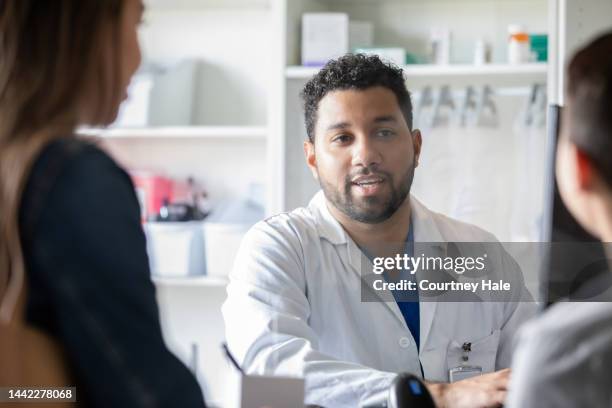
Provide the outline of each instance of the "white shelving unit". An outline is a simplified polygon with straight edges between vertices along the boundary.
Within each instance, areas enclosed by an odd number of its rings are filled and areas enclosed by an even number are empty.
[[[81,129],[79,133],[86,136],[98,137],[108,139],[216,139],[229,139],[234,142],[237,139],[248,139],[265,141],[268,133],[266,127],[260,126],[183,126],[181,127],[158,127],[136,128],[115,128],[99,129],[93,128],[85,129]]]
[[[167,10],[174,11],[178,9],[193,10],[205,8],[227,9],[238,8],[242,9],[247,8],[266,8],[270,6],[270,0],[171,0],[145,0],[147,7],[151,7],[160,10]]]
[[[269,42],[275,34],[270,24],[272,0],[145,0],[147,10],[140,33],[144,61],[168,61],[195,60],[197,64],[193,85],[192,119],[188,126],[92,129],[81,129],[80,133],[95,138],[128,169],[151,171],[180,180],[192,176],[206,189],[213,203],[244,197],[251,183],[261,184],[266,188],[270,185],[269,158],[269,97],[271,64]],[[234,368],[228,368],[219,346],[224,340],[224,326],[220,308],[226,297],[227,277],[195,276],[176,278],[153,276],[164,337],[170,349],[188,365],[193,359],[191,352],[194,343],[198,348],[198,375],[208,406],[225,406],[228,373]],[[164,103],[181,103],[181,101],[164,101]]]
[[[168,277],[153,276],[152,279],[157,286],[177,287],[197,287],[214,288],[225,289],[228,283],[228,279],[223,277],[201,276],[179,277],[172,278]]]
[[[507,76],[516,77],[514,76],[531,77],[546,80],[547,68],[547,63],[531,63],[515,65],[497,63],[495,64],[474,65],[470,64],[459,64],[439,65],[425,64],[405,65],[402,68],[407,78],[418,77],[430,78],[431,77],[443,77],[447,79],[455,77],[473,77],[486,76],[488,80],[501,78]],[[290,66],[285,69],[287,79],[307,79],[313,76],[320,68],[297,66]]]
[[[530,63],[515,65],[496,63],[482,65],[464,64],[434,65],[424,64],[406,65],[402,67],[407,83],[412,90],[427,85],[434,85],[451,84],[456,86],[461,85],[493,85],[501,87],[514,87],[534,83],[546,83],[548,72],[548,63]],[[285,79],[300,82],[306,81],[318,72],[319,68],[296,66],[290,66],[285,69]]]
[[[131,128],[81,129],[80,134],[97,138],[128,169],[159,173],[177,180],[185,180],[191,176],[205,188],[213,204],[243,197],[248,193],[250,184],[255,183],[266,189],[270,182],[267,169],[269,69],[268,59],[260,58],[262,53],[269,54],[266,43],[273,34],[269,24],[271,0],[145,0],[146,11],[139,35],[144,61],[170,65],[183,60],[195,61],[195,72],[192,86],[191,122],[177,126]],[[162,103],[177,104],[183,101],[170,99]],[[246,61],[258,61],[247,65]]]

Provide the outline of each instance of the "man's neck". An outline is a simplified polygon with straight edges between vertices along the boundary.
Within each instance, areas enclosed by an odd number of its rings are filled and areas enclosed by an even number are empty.
[[[385,244],[399,243],[405,241],[410,223],[411,212],[410,201],[410,196],[407,196],[401,206],[397,209],[393,215],[383,222],[373,224],[365,223],[354,220],[338,209],[332,203],[327,202],[328,208],[333,216],[343,227],[356,244],[362,248],[370,248]]]

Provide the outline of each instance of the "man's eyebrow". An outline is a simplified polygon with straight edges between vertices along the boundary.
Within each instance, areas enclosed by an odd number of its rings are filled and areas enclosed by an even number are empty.
[[[390,122],[396,123],[398,121],[396,117],[394,116],[389,115],[387,116],[381,116],[374,119],[374,121],[375,123]]]
[[[340,122],[330,125],[331,126],[327,127],[327,131],[333,130],[342,129],[350,127],[350,124],[347,122]]]

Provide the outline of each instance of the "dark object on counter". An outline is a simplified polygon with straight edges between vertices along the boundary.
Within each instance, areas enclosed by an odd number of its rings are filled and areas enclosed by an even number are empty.
[[[434,402],[425,385],[417,376],[407,373],[400,373],[394,380],[391,385],[389,391],[389,408],[435,408]]]
[[[178,203],[170,204],[168,199],[164,199],[163,204],[160,209],[159,214],[156,215],[154,221],[161,222],[182,222],[203,220],[206,216],[206,214],[202,213],[198,208],[193,205],[182,203]]]
[[[22,197],[19,224],[28,281],[26,318],[29,323],[59,340],[77,381],[79,407],[163,407],[200,408],[205,406],[200,388],[188,369],[166,348],[162,335],[154,286],[151,281],[144,234],[141,226],[139,206],[130,177],[107,155],[91,143],[65,138],[49,143],[36,160]]]

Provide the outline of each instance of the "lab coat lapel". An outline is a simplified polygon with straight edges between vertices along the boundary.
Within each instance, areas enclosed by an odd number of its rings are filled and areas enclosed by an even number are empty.
[[[439,216],[428,209],[411,195],[412,224],[414,228],[415,250],[420,252],[413,255],[419,256],[421,252],[426,251],[426,256],[445,256],[446,252],[446,243],[437,226],[435,219]],[[436,313],[438,302],[430,299],[424,301],[420,301],[420,326],[421,350],[425,349]],[[417,274],[417,280],[424,276]]]
[[[362,276],[362,267],[361,262],[369,262],[355,243],[329,211],[323,192],[319,191],[313,198],[309,205],[310,210],[316,215],[318,232],[320,237],[335,245],[346,245],[348,259],[344,260],[352,272],[351,274],[359,281],[358,287],[368,291],[367,297],[383,304],[396,318],[401,325],[408,330],[407,326],[393,295],[390,291],[375,291]],[[372,271],[371,264],[364,267],[363,271]]]
[[[396,318],[402,327],[408,330],[405,320],[392,293],[387,290],[381,291],[377,291],[372,288],[370,283],[362,277],[362,272],[372,271],[372,267],[370,262],[350,237],[348,237],[348,249],[349,263],[353,271],[360,280],[360,286],[369,292],[368,295],[372,295],[375,297],[368,296],[368,299],[377,299],[376,301],[383,303]],[[362,268],[361,262],[367,262],[368,266]]]

